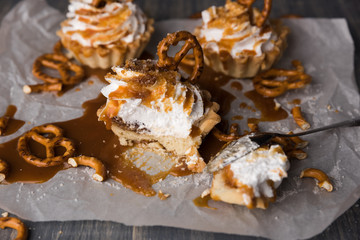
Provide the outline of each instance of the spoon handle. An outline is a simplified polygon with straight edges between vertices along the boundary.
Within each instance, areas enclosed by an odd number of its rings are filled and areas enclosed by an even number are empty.
[[[337,123],[322,127],[318,128],[303,132],[292,134],[276,134],[276,136],[293,137],[297,136],[301,136],[318,132],[327,130],[341,127],[345,127],[360,126],[360,118],[356,118],[356,119],[349,120]]]

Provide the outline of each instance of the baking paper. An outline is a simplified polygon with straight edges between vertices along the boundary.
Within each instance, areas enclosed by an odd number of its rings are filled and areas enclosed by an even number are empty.
[[[91,180],[91,169],[83,168],[61,171],[49,181],[41,184],[22,184],[0,185],[0,208],[32,221],[105,220],[119,222],[127,225],[146,226],[156,225],[169,226],[198,230],[258,236],[280,239],[308,238],[321,232],[339,216],[356,202],[360,194],[360,176],[358,172],[360,168],[360,132],[358,128],[349,128],[329,131],[305,137],[310,143],[306,151],[310,157],[302,161],[291,161],[289,176],[278,189],[278,199],[265,210],[250,210],[244,207],[211,201],[210,205],[218,210],[197,207],[191,202],[210,186],[211,176],[205,173],[180,178],[170,177],[155,185],[155,189],[172,195],[168,200],[162,201],[157,197],[145,197],[135,193],[112,180],[101,183]],[[2,21],[0,29],[0,114],[4,113],[10,103],[19,107],[15,117],[27,122],[19,131],[12,135],[0,138],[1,143],[16,137],[35,126],[45,123],[72,119],[82,115],[81,104],[86,100],[96,97],[104,84],[94,78],[95,84],[91,85],[86,81],[79,85],[80,92],[74,89],[59,97],[49,94],[24,95],[21,87],[26,84],[34,84],[38,82],[31,74],[32,64],[36,57],[47,52],[52,52],[52,47],[58,39],[55,33],[65,16],[48,6],[44,0],[26,0],[17,5]],[[289,19],[283,21],[291,30],[288,41],[288,47],[277,67],[291,68],[290,60],[297,59],[303,62],[306,72],[313,77],[312,83],[304,89],[291,91],[276,99],[287,112],[293,107],[287,102],[300,97],[302,110],[306,118],[314,128],[359,116],[359,96],[354,77],[354,45],[345,19]],[[186,29],[191,31],[200,23],[196,20],[176,19],[156,23],[153,37],[148,47],[148,51],[155,53],[157,43],[169,32]],[[307,167],[320,168],[330,175],[336,189],[331,194],[316,187],[313,179],[299,179],[300,171]],[[238,97],[226,119],[236,114],[254,118],[259,114],[239,108],[239,103],[244,101],[252,105],[242,93],[252,89],[250,80],[231,80],[241,82],[244,88],[242,92],[230,88],[231,81],[225,87]],[[274,123],[260,123],[261,130],[285,132],[298,128],[290,118]],[[238,121],[246,130],[246,120]]]

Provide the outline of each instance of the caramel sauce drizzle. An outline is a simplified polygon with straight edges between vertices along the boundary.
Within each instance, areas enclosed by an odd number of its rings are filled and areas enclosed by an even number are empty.
[[[25,121],[20,120],[16,119],[13,118],[17,110],[16,106],[12,105],[9,105],[4,115],[5,116],[2,116],[0,120],[3,119],[6,124],[5,124],[6,126],[1,135],[2,136],[6,136],[10,135],[14,133],[19,129],[25,124]]]
[[[218,208],[210,207],[208,202],[210,201],[208,200],[212,200],[210,195],[206,195],[208,196],[204,196],[203,198],[200,196],[194,199],[193,198],[193,203],[196,205],[194,206],[207,208],[214,210],[215,210]]]
[[[96,157],[102,161],[109,172],[109,177],[121,183],[135,192],[148,196],[154,196],[156,193],[152,185],[169,174],[180,176],[190,174],[186,167],[182,166],[175,167],[169,171],[160,173],[152,176],[136,167],[132,162],[124,158],[122,155],[129,147],[124,147],[119,144],[118,138],[113,132],[106,129],[103,122],[97,120],[96,112],[100,106],[104,104],[106,99],[101,94],[95,99],[88,101],[83,104],[85,111],[82,117],[68,121],[53,123],[57,126],[64,129],[66,137],[74,140],[76,144],[77,155],[84,155]],[[8,142],[0,144],[0,158],[6,159],[11,166],[10,173],[6,179],[6,183],[24,182],[27,183],[39,183],[47,181],[55,175],[59,171],[67,169],[69,166],[65,163],[59,166],[44,168],[40,168],[27,163],[19,155],[17,151],[17,145],[18,137]],[[30,147],[36,155],[41,156],[45,153],[40,144],[31,143]]]
[[[261,112],[261,116],[259,120],[260,121],[271,121],[269,122],[277,121],[288,118],[288,114],[283,108],[275,109],[275,102],[273,98],[270,98],[264,97],[256,92],[257,91],[253,90],[245,93],[244,95],[253,102],[256,108]]]

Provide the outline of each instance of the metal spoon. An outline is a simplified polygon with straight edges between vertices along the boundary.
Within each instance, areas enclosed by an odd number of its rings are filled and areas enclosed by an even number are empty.
[[[318,132],[341,127],[347,127],[360,126],[360,117],[355,119],[349,120],[337,123],[303,132],[293,134],[271,133],[266,132],[260,133],[256,133],[253,135],[249,135],[242,137],[227,144],[215,157],[211,159],[207,166],[207,172],[214,172],[219,170],[230,164],[240,158],[250,153],[269,141],[275,137],[293,137],[306,135]]]

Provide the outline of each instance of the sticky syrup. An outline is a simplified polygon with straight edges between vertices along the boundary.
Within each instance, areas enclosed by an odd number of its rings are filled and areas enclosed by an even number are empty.
[[[19,129],[25,124],[25,121],[20,120],[16,119],[13,118],[17,110],[16,106],[12,105],[9,105],[7,108],[6,112],[4,115],[4,117],[9,118],[7,125],[4,132],[1,136],[6,136],[10,135],[14,133]]]
[[[215,210],[218,208],[210,207],[208,203],[211,199],[210,195],[208,195],[202,198],[201,196],[200,196],[194,199],[193,198],[193,202],[196,206],[201,207],[208,208],[214,210]]]
[[[270,98],[264,97],[256,92],[257,91],[253,90],[245,93],[244,95],[253,102],[256,108],[257,109],[261,112],[261,116],[259,120],[260,121],[271,121],[269,122],[277,121],[288,118],[288,113],[282,108],[281,107],[276,110],[275,107],[275,102],[273,98]]]
[[[126,187],[138,193],[148,196],[153,196],[157,193],[151,186],[161,178],[163,178],[170,174],[177,176],[182,176],[191,174],[183,164],[167,172],[162,172],[156,175],[152,176],[139,169],[130,161],[122,157],[122,153],[129,148],[120,145],[118,138],[112,131],[106,129],[103,122],[98,121],[96,111],[107,101],[101,94],[95,99],[88,101],[83,104],[84,112],[83,116],[79,118],[68,121],[53,123],[64,130],[64,136],[74,140],[77,149],[76,154],[81,155],[93,156],[103,161],[109,173],[109,177],[121,183]],[[57,172],[68,168],[67,164],[53,167],[43,168],[37,167],[27,163],[20,157],[17,151],[17,145],[18,137],[8,142],[0,144],[0,157],[8,162],[11,166],[11,170],[6,180],[7,183],[21,182],[32,183],[39,183],[47,181],[54,176]],[[31,143],[31,148],[33,153],[38,156],[43,156],[43,150],[40,144]]]

